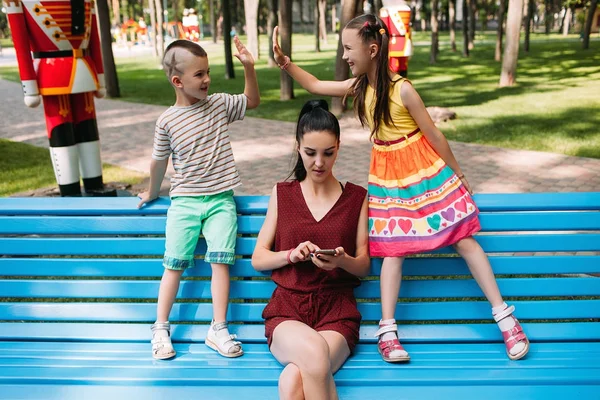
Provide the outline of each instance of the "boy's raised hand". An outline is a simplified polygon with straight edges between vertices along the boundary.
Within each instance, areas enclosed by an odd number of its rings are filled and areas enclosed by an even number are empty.
[[[239,54],[235,54],[235,57],[239,59],[241,63],[245,66],[253,66],[255,62],[253,57],[252,55],[242,43],[237,36],[234,36],[233,40]]]
[[[274,58],[275,62],[279,65],[281,65],[285,63],[285,56],[281,49],[279,45],[278,32],[278,26],[275,26],[273,33],[273,46]]]

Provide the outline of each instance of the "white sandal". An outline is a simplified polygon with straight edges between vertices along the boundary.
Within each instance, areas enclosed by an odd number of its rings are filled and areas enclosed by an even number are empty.
[[[163,360],[173,358],[176,354],[171,341],[170,330],[170,325],[169,321],[164,323],[155,323],[150,327],[153,333],[153,337],[151,341],[152,347],[152,354],[154,359]],[[168,334],[168,336],[157,336],[156,333],[158,331],[166,331]]]
[[[243,355],[242,343],[236,340],[237,336],[234,334],[229,334],[227,321],[215,324],[211,323],[206,337],[205,344],[210,348],[214,350],[224,357],[233,358]],[[216,333],[224,329],[227,333],[217,336]]]

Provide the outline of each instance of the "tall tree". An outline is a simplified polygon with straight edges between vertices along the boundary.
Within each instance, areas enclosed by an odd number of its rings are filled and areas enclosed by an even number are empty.
[[[590,5],[588,8],[588,12],[585,25],[583,41],[582,45],[583,49],[589,49],[589,46],[591,29],[597,6],[597,0],[591,0]]]
[[[338,81],[342,81],[348,79],[349,73],[349,66],[347,62],[342,59],[343,52],[344,52],[342,44],[341,35],[340,33],[338,44],[336,59],[336,63],[334,79]],[[342,10],[340,24],[340,31],[356,15],[358,2],[363,0],[342,0]],[[346,103],[341,100],[343,99],[335,96],[332,100],[332,113],[339,115],[346,109]]]
[[[212,40],[213,43],[217,43],[217,23],[216,19],[215,12],[217,8],[216,4],[215,4],[217,0],[209,0],[209,18]]]
[[[315,0],[318,2],[314,8],[314,24],[315,46],[315,52],[318,52],[317,53],[321,51],[320,44],[320,13],[319,0]]]
[[[544,18],[545,24],[545,34],[550,34],[553,23],[553,1],[551,0],[544,0],[545,10],[545,14]]]
[[[149,7],[150,13],[150,18],[151,22],[148,28],[148,34],[151,45],[153,50],[153,54],[155,58],[158,58],[158,52],[157,37],[156,30],[157,26],[156,13],[155,4],[154,0],[148,0]]]
[[[567,36],[569,32],[571,20],[572,18],[572,7],[568,5],[567,4],[565,11],[565,15],[563,21],[563,28],[562,30],[563,36]]]
[[[293,0],[279,0],[279,29],[281,41],[281,47],[284,54],[292,55],[292,6]],[[294,98],[293,85],[293,80],[285,71],[281,71],[280,76],[280,100],[290,100]]]
[[[495,61],[501,61],[503,48],[503,40],[504,24],[506,9],[506,5],[508,0],[500,0],[499,8],[498,13],[498,22],[496,43],[495,54]]]
[[[469,38],[468,46],[470,51],[474,48],[474,44],[476,28],[476,23],[477,5],[476,0],[468,0],[469,18],[469,24],[468,26],[469,30],[468,34]]]
[[[246,25],[247,43],[247,47],[250,52],[253,56],[255,60],[258,60],[260,55],[259,52],[258,29],[258,12],[259,0],[245,0],[244,5]]]
[[[232,50],[231,45],[231,35],[230,33],[232,28],[231,13],[229,2],[229,0],[221,0],[223,19],[223,37],[224,41],[225,61],[225,79],[235,79],[235,74],[233,64]]]
[[[112,23],[117,26],[121,25],[121,21],[120,8],[119,0],[111,0],[112,2],[112,10],[113,16]]]
[[[156,21],[157,27],[156,42],[156,46],[157,52],[159,59],[162,59],[164,55],[164,46],[163,23],[163,9],[161,0],[155,0]],[[153,0],[148,0],[151,1]]]
[[[431,41],[430,60],[430,64],[435,64],[437,61],[437,55],[439,51],[439,37],[438,14],[438,10],[439,0],[431,0],[431,21],[430,19],[431,27]]]
[[[525,52],[529,52],[530,44],[530,33],[532,28],[533,16],[535,9],[535,0],[525,0],[529,3],[526,8],[526,14],[524,26],[525,27],[525,31],[524,48]]]
[[[321,42],[326,45],[327,43],[327,26],[326,22],[327,6],[327,0],[317,0],[317,6],[319,9],[319,31]]]
[[[468,30],[469,20],[469,14],[470,0],[464,0],[462,7],[462,22],[463,44],[463,57],[469,57],[469,34]]]
[[[268,7],[267,24],[267,29],[269,54],[268,63],[269,67],[274,67],[277,65],[274,59],[273,48],[272,49],[273,37],[273,33],[274,27],[278,25],[278,0],[267,0]]]
[[[98,0],[96,4],[97,6],[97,16],[103,60],[104,73],[106,85],[107,95],[112,98],[120,97],[120,93],[117,74],[112,48],[112,41],[110,15],[109,7],[107,0]]]
[[[449,24],[450,36],[451,48],[453,52],[457,52],[456,39],[456,35],[455,31],[456,25],[456,0],[449,0]]]
[[[523,0],[509,0],[506,31],[506,43],[502,63],[502,70],[499,83],[500,87],[511,86],[516,83],[516,76],[518,56],[519,49],[520,29],[522,21],[523,5]]]

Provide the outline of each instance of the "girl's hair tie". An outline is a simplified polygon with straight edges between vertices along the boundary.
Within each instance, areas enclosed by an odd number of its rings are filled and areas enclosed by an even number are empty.
[[[366,22],[363,24],[363,28],[369,28],[370,26],[369,22],[368,21],[364,21]]]
[[[382,35],[384,35],[386,32],[384,28],[380,28],[382,29],[379,29],[379,33]]]

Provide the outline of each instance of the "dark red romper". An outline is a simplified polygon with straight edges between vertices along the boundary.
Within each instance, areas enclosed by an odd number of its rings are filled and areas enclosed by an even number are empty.
[[[266,335],[270,347],[274,329],[282,322],[288,320],[300,321],[318,331],[332,330],[344,335],[351,352],[358,341],[361,316],[357,308],[353,289],[360,285],[360,279],[340,268],[330,271],[321,270],[309,260],[293,265],[289,265],[272,271],[272,279],[277,285],[269,303],[264,310],[262,315],[266,322]],[[366,196],[366,189],[351,183],[346,184],[341,196],[331,210],[318,222],[313,217],[305,201],[298,181],[277,183],[277,222],[274,251],[286,251],[297,246],[304,241],[310,241],[323,249],[333,249],[341,245],[348,255],[355,257],[357,228],[362,205]]]

